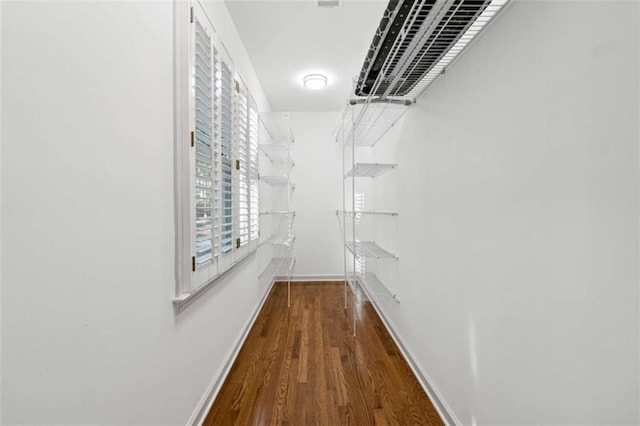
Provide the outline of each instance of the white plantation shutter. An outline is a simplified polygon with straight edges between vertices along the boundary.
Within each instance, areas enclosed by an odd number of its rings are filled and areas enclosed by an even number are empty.
[[[196,290],[211,283],[225,272],[236,265],[256,247],[258,229],[258,199],[257,172],[258,150],[257,139],[258,121],[257,110],[247,88],[242,84],[236,85],[233,63],[223,44],[217,39],[211,23],[199,2],[191,1],[189,7],[188,24],[181,28],[180,48],[176,58],[180,61],[179,86],[176,101],[180,118],[179,134],[184,136],[176,139],[180,174],[176,183],[176,195],[181,223],[177,229],[178,235],[177,253],[179,260],[180,272],[176,303],[180,304],[189,297],[197,294]],[[236,251],[236,245],[245,247]]]
[[[221,218],[221,245],[222,253],[227,253],[233,250],[233,171],[233,123],[232,119],[233,109],[233,78],[230,66],[221,58],[220,64],[221,74],[220,82],[221,88],[220,92],[221,100],[221,199],[222,203]]]
[[[220,256],[221,252],[222,210],[222,205],[221,194],[222,186],[221,139],[221,61],[219,52],[214,46],[212,50],[213,54],[212,60],[214,73],[214,85],[213,126],[214,132],[213,181],[214,195],[213,204],[213,226],[214,234],[213,238],[214,250],[214,257]]]
[[[194,18],[192,83],[193,109],[192,145],[195,149],[195,192],[195,267],[200,268],[212,262],[213,258],[213,246],[214,184],[214,158],[213,107],[214,103],[213,94],[214,78],[213,59],[213,41],[210,27],[201,19],[201,15],[197,14]]]
[[[249,142],[249,113],[247,89],[242,83],[236,82],[236,142],[235,146],[237,166],[237,229],[238,247],[246,245],[249,240],[249,178],[248,174]]]
[[[257,108],[252,99],[249,104],[249,182],[249,224],[250,240],[253,241],[259,239],[259,169],[258,165],[259,153],[259,118]]]

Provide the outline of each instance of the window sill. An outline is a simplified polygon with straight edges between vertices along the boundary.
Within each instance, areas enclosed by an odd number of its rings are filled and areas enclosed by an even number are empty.
[[[186,308],[208,290],[220,281],[243,262],[256,253],[257,248],[255,248],[244,256],[236,261],[223,272],[200,286],[189,293],[184,293],[178,296],[175,296],[173,300],[174,309],[177,314],[181,313]]]

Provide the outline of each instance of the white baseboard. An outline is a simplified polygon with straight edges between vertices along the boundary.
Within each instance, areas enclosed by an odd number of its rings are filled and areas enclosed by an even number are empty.
[[[396,329],[392,321],[386,315],[375,299],[371,297],[366,287],[358,282],[358,286],[364,292],[381,319],[385,327],[398,347],[416,377],[441,417],[445,424],[452,426],[459,426],[463,424],[457,417],[438,389],[435,386],[424,368],[414,355],[402,336]]]
[[[291,277],[291,281],[300,282],[329,281],[344,281],[344,274],[328,274],[324,275],[294,275]],[[275,281],[285,281],[289,278],[286,276],[278,276]]]
[[[200,426],[204,421],[212,405],[235,361],[246,339],[274,284],[276,280],[272,280],[270,284],[244,326],[240,334],[234,343],[231,350],[227,355],[222,365],[213,378],[188,421],[186,425],[195,426]]]

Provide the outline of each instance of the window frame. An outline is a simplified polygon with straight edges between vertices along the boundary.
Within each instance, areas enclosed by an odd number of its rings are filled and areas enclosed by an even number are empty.
[[[208,288],[221,279],[258,249],[258,239],[251,239],[251,222],[250,218],[252,201],[250,164],[246,164],[247,204],[249,209],[248,242],[241,247],[236,247],[239,205],[238,189],[239,173],[235,166],[239,143],[236,113],[239,87],[243,86],[247,101],[257,110],[251,94],[235,69],[232,59],[219,38],[212,23],[202,5],[196,0],[188,2],[174,2],[174,42],[175,48],[174,69],[174,167],[176,284],[175,288],[174,307],[178,313],[187,306]],[[230,103],[231,121],[231,155],[232,235],[231,251],[224,252],[222,243],[219,248],[220,252],[216,254],[217,238],[221,244],[222,217],[222,185],[219,189],[219,218],[212,214],[212,259],[205,270],[197,268],[195,257],[196,223],[195,152],[197,143],[191,144],[195,133],[195,80],[193,72],[195,61],[195,24],[197,19],[206,23],[211,35],[212,50],[218,51],[212,59],[212,73],[219,74],[212,79],[213,104],[212,108],[213,122],[211,141],[212,182],[216,182],[214,173],[219,172],[218,178],[222,184],[221,98],[218,85],[222,66],[220,61],[224,61],[230,69],[232,86]],[[250,144],[248,136],[245,148],[249,157]],[[220,226],[217,235],[214,228],[217,218]],[[212,212],[215,206],[215,188],[211,187],[214,194]]]

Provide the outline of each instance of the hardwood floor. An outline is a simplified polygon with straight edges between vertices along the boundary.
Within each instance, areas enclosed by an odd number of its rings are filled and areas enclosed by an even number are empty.
[[[370,303],[359,304],[357,310],[358,334],[355,339],[352,334],[353,305],[349,299],[348,310],[344,310],[343,282],[326,283],[296,283],[291,285],[291,307],[287,308],[287,284],[275,284],[206,419],[203,425],[264,425],[275,424],[364,425],[408,424],[441,425],[442,421],[397,348]]]

